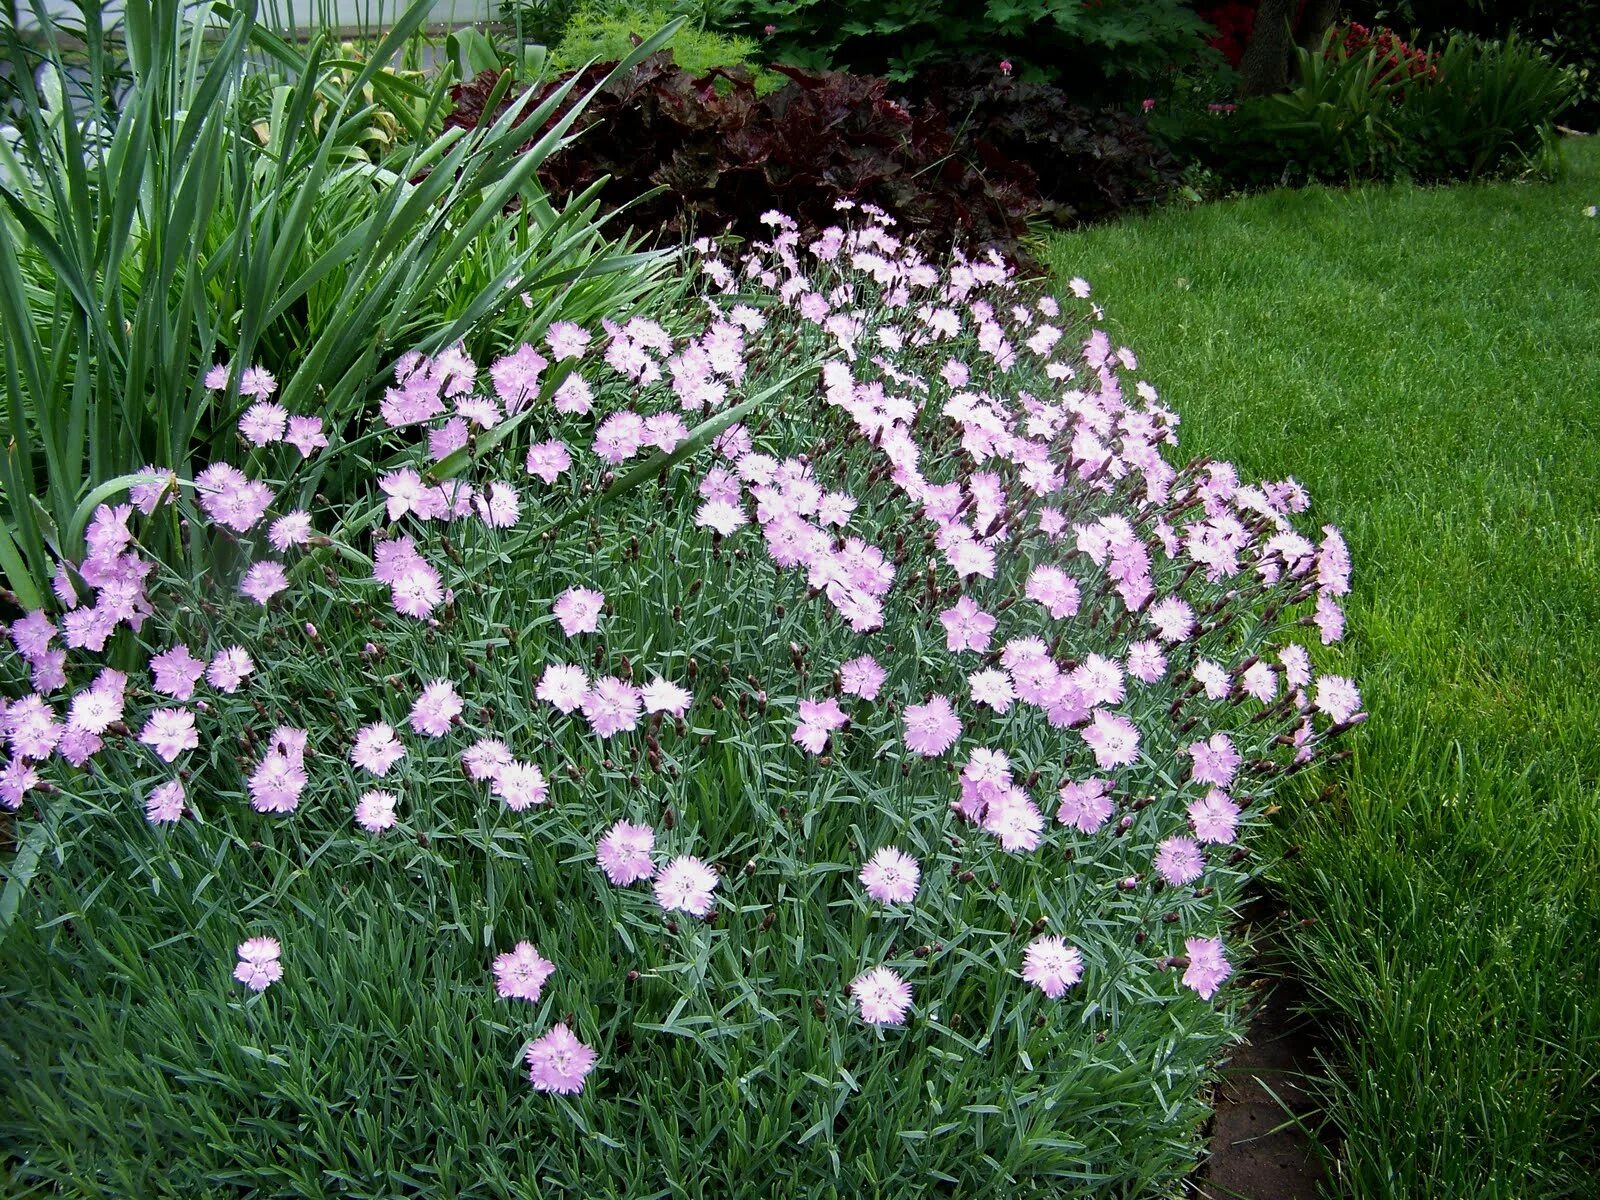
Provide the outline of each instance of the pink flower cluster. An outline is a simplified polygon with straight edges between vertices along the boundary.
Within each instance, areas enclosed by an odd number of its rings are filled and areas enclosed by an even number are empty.
[[[340,825],[382,835],[405,818],[421,842],[446,769],[494,798],[477,813],[595,858],[573,885],[601,879],[605,905],[694,938],[768,909],[778,830],[798,826],[822,845],[849,822],[850,854],[815,892],[863,922],[922,932],[971,890],[1028,872],[1038,889],[1006,897],[1017,910],[1042,903],[1065,863],[1131,857],[1106,890],[1141,898],[1181,893],[1184,920],[1137,952],[1152,970],[1182,966],[1181,985],[1208,1002],[1232,972],[1220,937],[1189,936],[1238,861],[1251,803],[1365,714],[1351,680],[1313,673],[1309,655],[1282,627],[1297,619],[1326,643],[1342,636],[1349,549],[1330,525],[1314,543],[1293,527],[1309,501],[1294,481],[1248,486],[1225,464],[1170,465],[1177,420],[1102,329],[1049,297],[1029,298],[995,256],[937,268],[880,221],[803,240],[791,221],[773,214],[774,237],[735,263],[708,260],[710,319],[686,335],[640,315],[590,331],[563,321],[481,369],[461,347],[402,357],[380,407],[386,456],[371,505],[388,527],[338,542],[341,524],[286,505],[265,482],[228,463],[209,464],[192,483],[196,518],[225,531],[244,557],[219,616],[175,639],[163,610],[146,678],[100,664],[71,690],[67,670],[158,615],[133,525],[183,489],[158,473],[92,514],[82,561],[61,563],[58,616],[27,612],[8,631],[33,690],[0,706],[0,803],[15,810],[61,763],[75,770],[118,738],[169,778],[141,791],[151,824],[181,819],[190,771],[210,782],[209,749],[225,737],[255,812],[314,821],[321,796],[339,795]],[[611,529],[604,509],[579,508],[617,482],[614,468],[647,451],[669,452],[751,387],[783,345],[770,331],[791,330],[826,350],[815,388],[757,426],[730,425]],[[347,721],[277,685],[286,654],[315,654],[316,630],[276,620],[326,584],[363,624],[362,689]],[[1047,935],[1028,917],[994,953],[1019,1004],[1092,993],[1104,962],[1092,922]],[[937,1013],[943,967],[932,936],[913,961],[878,943],[829,984],[870,1027],[905,1027],[916,993]],[[762,792],[717,799],[762,814],[749,847],[694,811],[683,768],[723,750],[764,756]],[[258,452],[285,441],[306,456],[327,446],[323,428],[275,403],[271,374],[243,369],[241,438]],[[598,1057],[570,1027],[593,1028],[586,1013],[553,1025],[526,1049],[530,1083],[541,1092],[581,1093]],[[520,941],[492,964],[498,995],[536,1004],[564,984],[532,942]],[[282,976],[276,940],[242,944],[234,976],[258,992]],[[840,792],[796,815],[786,794],[842,777]],[[502,569],[517,584],[492,616],[479,598]],[[520,491],[502,477],[519,461],[545,486]],[[581,510],[589,529],[570,539],[560,519]],[[335,549],[319,577],[299,555]],[[410,841],[394,837],[360,847],[374,857]],[[741,588],[761,599],[740,627]],[[216,367],[206,384],[226,389],[232,368]]]

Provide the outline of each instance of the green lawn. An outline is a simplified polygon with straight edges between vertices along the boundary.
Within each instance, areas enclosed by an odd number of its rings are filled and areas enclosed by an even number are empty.
[[[1581,211],[1600,200],[1600,143],[1570,143],[1570,176],[1563,184],[1284,192],[1060,236],[1049,245],[1053,271],[1086,277],[1151,380],[1181,415],[1187,452],[1233,459],[1247,478],[1292,474],[1310,488],[1320,517],[1345,529],[1357,567],[1343,667],[1361,683],[1373,718],[1354,737],[1332,801],[1297,805],[1286,828],[1281,884],[1294,916],[1315,922],[1292,936],[1292,954],[1331,1022],[1330,1115],[1346,1138],[1335,1189],[1367,1197],[1593,1197],[1600,1156],[1600,401],[1600,223]]]

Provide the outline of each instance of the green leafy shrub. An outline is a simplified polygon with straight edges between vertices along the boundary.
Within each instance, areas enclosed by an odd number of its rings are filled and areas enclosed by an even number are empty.
[[[670,23],[679,14],[658,5],[639,8],[585,8],[578,11],[567,25],[559,42],[554,45],[549,61],[556,70],[575,70],[594,62],[612,62],[625,58],[637,43]],[[703,76],[714,68],[751,66],[756,57],[756,44],[748,38],[724,35],[683,22],[665,45],[677,65],[693,76]],[[788,80],[776,72],[751,68],[758,96],[780,89]]]
[[[559,43],[573,17],[580,7],[580,0],[501,0],[499,11],[501,23],[507,27],[521,45],[533,44],[550,47]]]
[[[358,76],[366,67],[367,53],[352,42],[341,44],[322,67],[321,85],[312,98],[310,111],[302,118],[293,112],[294,76],[271,70],[252,71],[241,80],[240,114],[264,148],[275,149],[274,131],[286,121],[304,119],[312,139],[323,137],[334,121],[351,108],[365,114],[365,120],[339,132],[338,160],[380,163],[394,155],[404,156],[412,147],[436,135],[441,117],[424,71],[383,65],[361,86],[359,95],[351,95]]]
[[[1513,34],[1544,49],[1552,61],[1571,70],[1578,89],[1574,102],[1563,119],[1592,132],[1600,122],[1600,0],[1563,0],[1558,4],[1539,0],[1429,0],[1356,0],[1347,6],[1353,19],[1370,20],[1384,19],[1420,31],[1420,36],[1438,43],[1459,32],[1497,41]]]
[[[1468,179],[1529,169],[1550,170],[1555,159],[1553,122],[1576,94],[1572,73],[1552,63],[1539,49],[1514,36],[1494,43],[1466,35],[1453,35],[1441,50],[1403,55],[1375,42],[1349,41],[1335,30],[1323,52],[1299,52],[1299,81],[1287,92],[1246,100],[1220,111],[1158,119],[1154,127],[1183,153],[1188,153],[1236,184],[1248,186],[1307,180],[1343,181],[1408,177],[1423,181]]]
[[[1027,77],[1069,85],[1075,95],[1133,94],[1170,69],[1194,59],[1210,29],[1183,0],[1124,0],[1059,3],[1048,0],[988,0],[984,4],[955,0],[884,0],[871,4],[855,0],[748,0],[739,6],[739,29],[758,39],[770,61],[883,74],[896,81],[908,79],[933,64],[977,57],[996,64],[1007,60]]]

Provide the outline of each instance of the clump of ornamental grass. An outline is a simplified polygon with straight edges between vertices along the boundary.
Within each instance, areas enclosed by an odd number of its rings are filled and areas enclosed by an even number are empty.
[[[183,481],[155,469],[93,515],[85,560],[60,565],[56,607],[13,622],[3,799],[42,865],[4,946],[6,979],[38,1015],[8,1032],[6,1135],[29,1179],[170,1194],[216,1181],[283,1194],[502,1193],[531,1186],[595,1196],[1128,1192],[1169,1184],[1193,1166],[1206,1073],[1231,1039],[1232,911],[1253,868],[1248,843],[1271,791],[1363,715],[1350,681],[1313,672],[1305,641],[1340,637],[1350,562],[1335,530],[1297,531],[1308,498],[1296,483],[1245,484],[1226,463],[1170,464],[1177,420],[1106,335],[1082,280],[1060,301],[1021,285],[997,258],[932,263],[870,208],[858,225],[807,238],[774,212],[770,240],[732,255],[698,244],[699,307],[587,329],[565,322],[489,364],[454,350],[404,358],[371,425],[348,440],[276,402],[270,377],[244,363],[218,364],[205,384],[250,396],[232,458]],[[142,552],[145,529],[162,521],[205,533],[228,573],[195,578]],[[302,481],[328,455],[356,463],[375,481],[369,501],[333,510]],[[147,1121],[94,1120],[110,1096],[136,1093]]]

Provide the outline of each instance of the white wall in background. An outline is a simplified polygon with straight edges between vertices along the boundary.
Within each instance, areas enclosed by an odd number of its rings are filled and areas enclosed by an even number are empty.
[[[258,19],[280,30],[331,25],[338,28],[377,29],[387,27],[406,5],[395,0],[259,0]],[[454,26],[483,23],[495,18],[498,0],[435,0],[428,22],[433,25]],[[67,0],[44,0],[44,8],[53,15],[77,24],[77,8]],[[23,27],[34,26],[31,0],[17,0],[19,22]],[[114,14],[120,13],[122,5],[113,0],[105,6],[105,20],[109,24]]]

